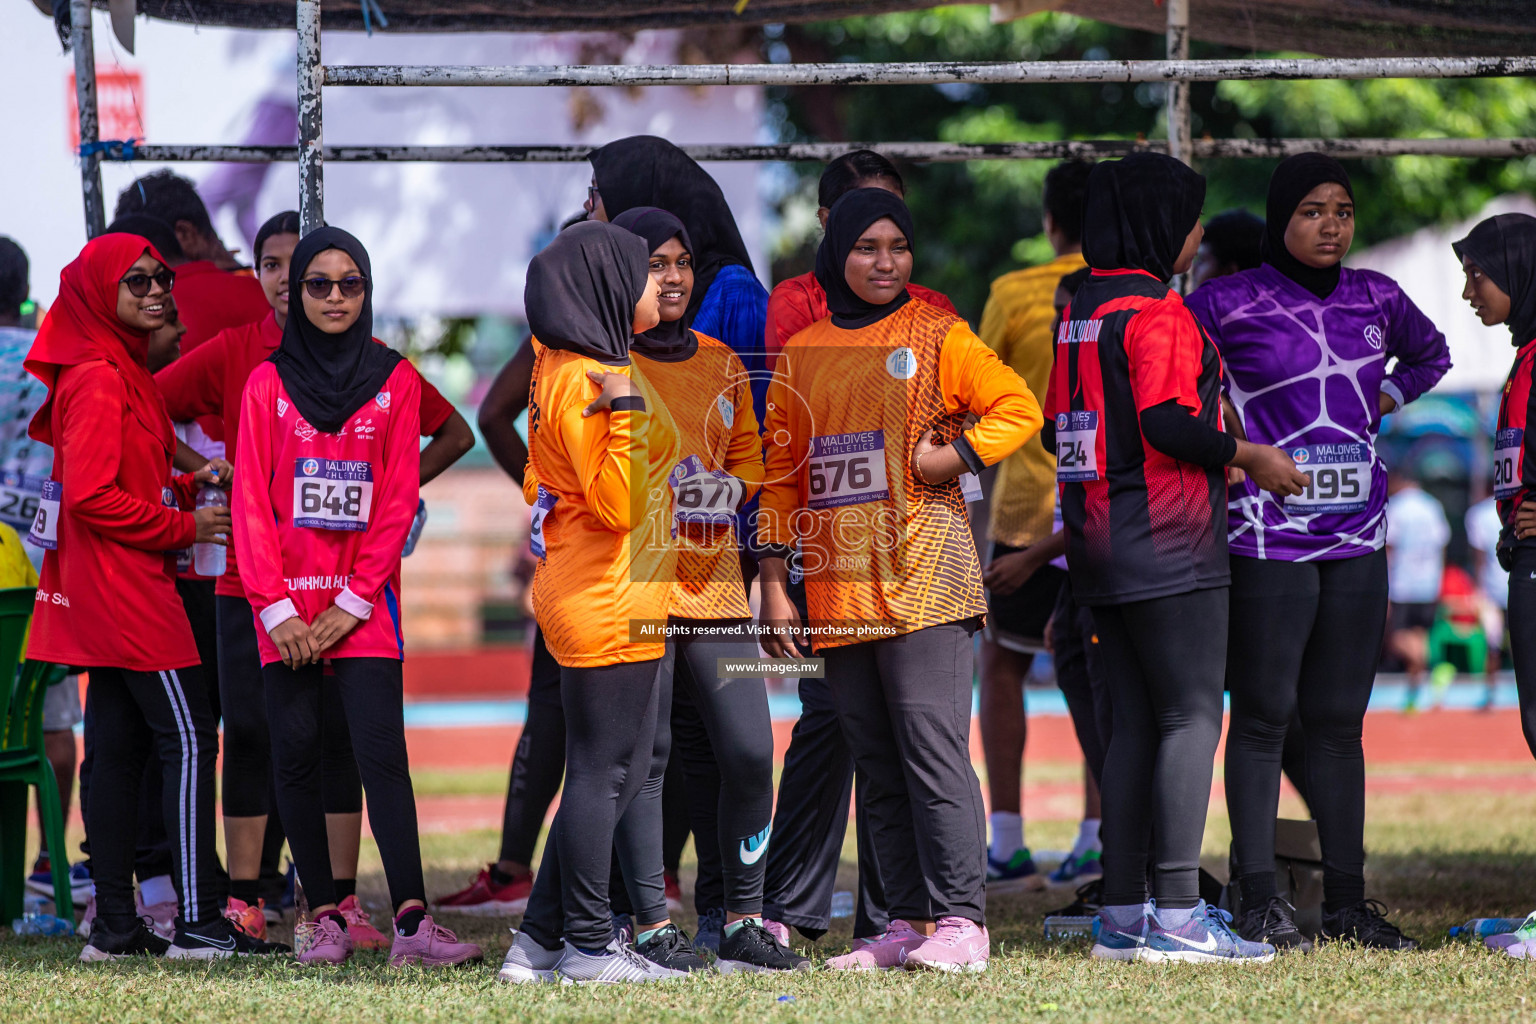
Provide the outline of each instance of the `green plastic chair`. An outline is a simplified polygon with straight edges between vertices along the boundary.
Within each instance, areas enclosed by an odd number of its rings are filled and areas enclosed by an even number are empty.
[[[74,912],[66,855],[65,825],[54,773],[44,751],[42,735],[43,696],[47,687],[64,679],[65,667],[28,660],[15,673],[13,686],[0,685],[3,715],[0,719],[0,922],[8,923],[22,915],[25,879],[29,869],[25,857],[28,786],[36,787],[43,826],[51,856],[57,916],[72,921]],[[34,587],[0,589],[0,666],[15,666],[19,663],[37,592]],[[0,681],[8,677],[0,670]]]

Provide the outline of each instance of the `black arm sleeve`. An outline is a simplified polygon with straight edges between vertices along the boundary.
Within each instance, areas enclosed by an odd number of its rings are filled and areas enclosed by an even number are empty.
[[[1054,417],[1046,416],[1039,434],[1042,445],[1046,451],[1054,456],[1056,452],[1056,430]]]
[[[1233,436],[1202,423],[1185,407],[1172,399],[1140,412],[1140,423],[1143,436],[1152,447],[1169,457],[1210,469],[1227,465],[1237,453],[1237,441]]]

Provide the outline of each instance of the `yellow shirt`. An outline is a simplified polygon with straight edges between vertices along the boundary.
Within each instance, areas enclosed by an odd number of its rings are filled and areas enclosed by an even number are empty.
[[[1054,294],[1061,277],[1087,265],[1080,253],[1063,254],[1047,264],[1008,273],[993,281],[978,335],[1014,372],[1038,389],[1049,379],[1055,349],[1050,329],[1054,318]],[[1001,463],[991,497],[989,535],[992,540],[1014,547],[1027,547],[1051,536],[1056,493],[1056,461],[1036,435]]]
[[[27,587],[37,588],[39,582],[39,577],[30,560],[16,531],[7,524],[0,523],[0,589]]]

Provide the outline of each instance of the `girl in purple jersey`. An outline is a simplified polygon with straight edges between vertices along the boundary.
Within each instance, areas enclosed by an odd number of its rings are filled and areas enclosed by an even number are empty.
[[[1373,446],[1382,416],[1430,390],[1451,366],[1445,339],[1392,280],[1378,273],[1341,268],[1354,234],[1354,203],[1348,174],[1336,160],[1314,153],[1288,158],[1276,168],[1269,186],[1263,266],[1210,282],[1191,294],[1187,304],[1216,342],[1228,370],[1224,388],[1247,439],[1283,448],[1309,478],[1303,494],[1280,498],[1241,480],[1230,489],[1229,538],[1232,577],[1227,674],[1231,697],[1231,723],[1226,756],[1226,783],[1241,897],[1240,934],[1282,947],[1306,947],[1290,907],[1275,891],[1274,848],[1282,747],[1291,715],[1299,710],[1305,736],[1309,796],[1320,833],[1325,881],[1323,937],[1398,951],[1418,945],[1386,920],[1384,906],[1366,898],[1363,874],[1364,775],[1362,729],[1387,613],[1386,471]]]

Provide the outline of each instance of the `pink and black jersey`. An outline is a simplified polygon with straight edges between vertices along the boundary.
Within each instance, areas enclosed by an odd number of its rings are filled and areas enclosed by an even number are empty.
[[[262,664],[281,660],[267,631],[296,614],[309,624],[332,603],[365,621],[328,651],[326,657],[403,657],[400,600],[400,555],[417,510],[419,485],[420,377],[409,363],[401,360],[374,399],[355,412],[336,434],[321,432],[299,415],[272,362],[263,362],[251,373],[243,394],[232,516],[244,526],[234,536],[245,592],[256,615]]]
[[[1536,340],[1531,340],[1518,350],[1502,393],[1495,436],[1493,492],[1503,526],[1499,542],[1500,549],[1513,547],[1515,540],[1515,516],[1520,506],[1536,486],[1536,458],[1527,459],[1532,416],[1532,403],[1536,396],[1533,386],[1533,368],[1536,364]]]
[[[1226,371],[1225,388],[1250,442],[1276,446],[1287,452],[1310,481],[1303,494],[1287,498],[1260,490],[1250,478],[1231,488],[1229,542],[1233,555],[1292,561],[1357,557],[1380,549],[1386,541],[1386,470],[1374,447],[1380,423],[1379,396],[1385,392],[1401,407],[1432,388],[1451,366],[1446,339],[1390,278],[1373,271],[1343,269],[1334,291],[1322,300],[1268,264],[1206,283],[1185,301],[1218,346]]]
[[[1211,429],[1221,430],[1220,396],[1222,367],[1216,348],[1183,304],[1181,297],[1153,275],[1139,270],[1095,270],[1074,297],[1059,327],[1046,411],[1054,425],[1062,512],[1074,598],[1086,606],[1118,604],[1228,585],[1225,472],[1175,460],[1152,447],[1141,433],[1141,412],[1174,400]]]

